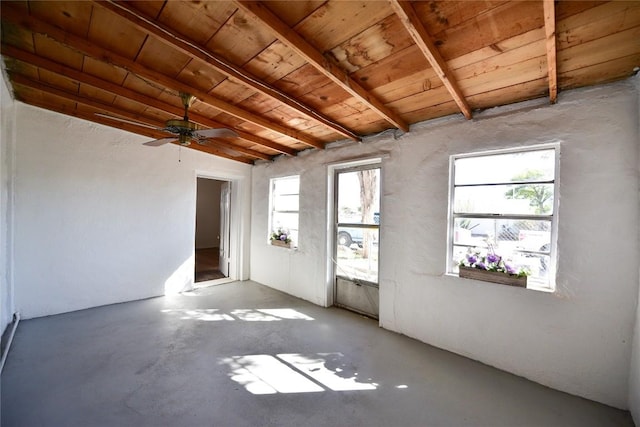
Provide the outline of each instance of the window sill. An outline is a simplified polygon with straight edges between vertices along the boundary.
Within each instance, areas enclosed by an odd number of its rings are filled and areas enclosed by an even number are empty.
[[[519,287],[515,287],[516,288],[526,290],[547,293],[552,294],[556,291],[554,289],[544,286],[538,285],[534,283],[528,283],[526,288]],[[494,285],[513,288],[514,286],[511,286],[502,284],[494,283],[482,280],[476,279],[461,278],[461,279],[466,280],[474,280],[478,282],[488,283]],[[459,275],[456,273],[452,273],[448,272],[450,273],[445,273],[445,276],[456,278],[460,278]]]
[[[288,250],[291,251],[297,251],[299,247],[295,246],[287,245],[283,243],[273,243],[272,241],[268,241],[268,246],[276,247],[282,249]]]

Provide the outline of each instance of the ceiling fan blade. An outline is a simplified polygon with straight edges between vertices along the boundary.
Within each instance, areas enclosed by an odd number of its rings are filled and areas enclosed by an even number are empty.
[[[174,137],[170,137],[168,138],[163,138],[143,143],[143,145],[148,146],[157,147],[176,140],[176,138]]]
[[[95,113],[95,115],[104,118],[125,123],[131,124],[148,128],[156,130],[158,130],[158,128],[154,126],[145,123],[127,119],[109,115],[101,113]]]
[[[242,154],[232,149],[225,147],[219,147],[221,146],[215,147],[215,148],[222,152],[227,154],[233,157],[240,157],[243,155]]]
[[[206,129],[196,130],[194,133],[197,137],[202,138],[227,137],[238,137],[238,134],[234,131],[230,129],[226,128],[214,128],[210,129]]]
[[[219,141],[215,144],[211,144],[209,139],[205,138],[206,139],[193,139],[197,144],[205,146],[209,146],[234,157],[239,157],[243,155],[241,152],[235,150],[231,147],[227,145],[226,141]]]

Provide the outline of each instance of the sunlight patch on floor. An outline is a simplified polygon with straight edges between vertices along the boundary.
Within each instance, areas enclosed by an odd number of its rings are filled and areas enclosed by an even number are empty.
[[[231,369],[230,379],[244,386],[250,393],[256,394],[294,393],[317,392],[325,391],[324,389],[307,378],[300,374],[270,355],[250,355],[246,356],[234,356],[223,360]]]
[[[253,322],[258,321],[264,322],[269,321],[294,320],[314,320],[313,318],[293,309],[287,308],[278,308],[276,309],[235,309],[225,313],[218,309],[163,309],[161,312],[180,316],[180,319],[187,320],[214,321],[229,321],[240,320]]]
[[[244,386],[246,390],[253,394],[298,393],[319,392],[329,390],[338,391],[375,390],[379,386],[369,378],[365,381],[359,378],[357,368],[345,362],[343,353],[318,353],[309,355],[297,354],[257,355],[233,356],[221,359],[220,364],[226,365],[230,368],[229,376],[232,380]]]
[[[343,362],[344,356],[340,353],[318,353],[317,355],[311,356],[299,354],[278,354],[277,357],[286,362],[301,372],[334,391],[365,390],[373,390],[377,388],[377,384],[371,382],[371,377],[362,383],[358,377],[359,373],[355,367]]]
[[[229,277],[222,277],[224,278],[203,281],[197,282],[195,282],[193,286],[193,290],[196,290],[209,287],[235,282],[236,280]],[[189,292],[186,292],[182,294],[184,295],[185,294],[189,294]],[[190,296],[192,295],[187,295]]]

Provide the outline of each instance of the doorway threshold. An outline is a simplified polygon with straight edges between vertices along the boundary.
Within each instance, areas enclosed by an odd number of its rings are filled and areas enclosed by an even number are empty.
[[[236,281],[235,279],[234,279],[226,277],[223,278],[198,282],[194,283],[193,288],[194,290],[211,286],[219,285],[229,283]]]

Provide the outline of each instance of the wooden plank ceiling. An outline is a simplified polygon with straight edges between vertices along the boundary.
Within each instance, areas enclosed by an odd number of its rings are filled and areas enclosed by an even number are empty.
[[[203,145],[192,143],[189,147],[245,163],[271,159],[279,155],[293,156],[304,149],[323,149],[327,143],[346,139],[355,140],[393,128],[406,132],[413,123],[453,114],[470,119],[477,110],[545,96],[553,103],[562,90],[618,80],[636,73],[640,64],[640,1],[419,1],[330,1],[314,0],[280,1],[1,1],[0,12],[2,23],[2,56],[15,98],[25,103],[130,131],[154,139],[172,136],[163,129],[167,120],[183,118],[181,91],[195,96],[188,118],[203,128],[232,128],[239,136],[210,139]]]

